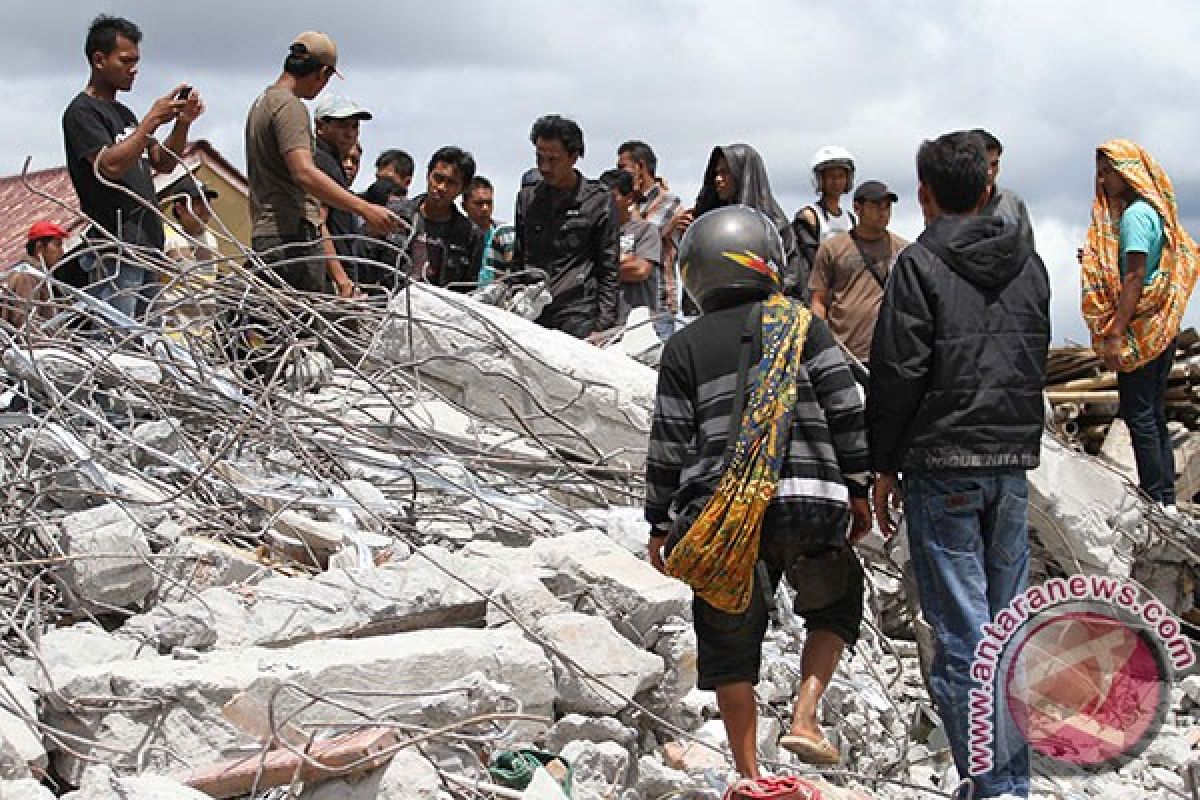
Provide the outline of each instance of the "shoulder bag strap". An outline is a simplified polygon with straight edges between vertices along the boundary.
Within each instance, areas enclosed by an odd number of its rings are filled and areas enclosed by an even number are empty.
[[[882,262],[869,256],[861,241],[852,229],[850,235],[855,244],[866,269],[870,272],[882,289],[886,286],[887,275],[881,271]]]

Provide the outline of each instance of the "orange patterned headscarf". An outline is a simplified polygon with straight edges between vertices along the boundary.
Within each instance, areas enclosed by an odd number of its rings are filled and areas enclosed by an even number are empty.
[[[1142,366],[1160,355],[1175,339],[1197,277],[1197,245],[1180,224],[1173,185],[1165,172],[1142,147],[1129,140],[1118,139],[1107,142],[1098,148],[1133,191],[1158,212],[1164,223],[1164,245],[1158,271],[1144,287],[1132,321],[1121,337],[1118,370],[1127,372]],[[1121,280],[1118,267],[1120,210],[1112,208],[1102,188],[1098,185],[1081,268],[1082,313],[1092,335],[1094,348],[1100,349],[1099,336],[1116,312],[1120,295]]]

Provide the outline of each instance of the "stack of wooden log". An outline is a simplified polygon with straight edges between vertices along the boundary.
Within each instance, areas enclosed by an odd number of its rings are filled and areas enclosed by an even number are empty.
[[[1053,410],[1053,424],[1063,437],[1082,446],[1089,453],[1096,454],[1100,452],[1113,420],[1118,414],[1117,374],[1105,369],[1092,348],[1073,346],[1051,349],[1047,365],[1047,396]],[[1176,342],[1176,355],[1167,393],[1168,418],[1182,423],[1190,430],[1200,430],[1200,334],[1193,328],[1181,333]]]

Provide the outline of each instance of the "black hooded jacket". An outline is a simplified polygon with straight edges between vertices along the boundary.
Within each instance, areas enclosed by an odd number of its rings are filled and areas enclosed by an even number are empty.
[[[707,164],[702,187],[695,204],[695,217],[725,205],[718,196],[713,181],[718,156],[724,156],[738,189],[732,203],[750,206],[767,215],[775,224],[782,239],[786,263],[781,265],[784,293],[807,301],[808,276],[806,267],[798,254],[794,232],[786,215],[772,194],[766,169],[761,157],[753,147],[747,144],[739,143],[714,147]]]
[[[991,216],[942,216],[932,222],[919,238],[901,252],[888,280],[873,338],[867,412],[873,468],[877,471],[969,469],[1035,468],[1039,461],[1046,359],[1050,336],[1048,276],[1044,264],[1015,226]]]

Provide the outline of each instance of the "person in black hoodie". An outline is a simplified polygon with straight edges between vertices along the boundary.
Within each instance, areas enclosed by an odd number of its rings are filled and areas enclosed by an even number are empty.
[[[784,294],[807,301],[808,269],[798,254],[794,232],[786,215],[772,194],[765,164],[756,150],[748,144],[739,143],[714,147],[707,164],[703,184],[694,206],[679,213],[671,225],[680,239],[691,222],[708,211],[727,205],[742,204],[758,210],[766,215],[775,223],[784,245],[785,262],[782,276]]]
[[[903,498],[913,568],[923,614],[935,633],[936,648],[929,681],[961,777],[970,773],[969,692],[975,685],[971,667],[983,628],[1025,588],[1029,557],[1026,471],[1038,466],[1043,422],[1043,392],[1049,335],[1049,280],[1044,264],[1014,223],[979,214],[988,178],[984,142],[977,134],[957,131],[923,143],[917,153],[918,196],[926,221],[925,231],[900,253],[887,285],[873,337],[867,415],[872,462],[877,475],[874,493],[876,519],[886,537],[896,531],[892,511],[898,510],[897,473],[903,471]],[[973,776],[977,797],[1026,797],[1029,789],[1029,755],[1024,740],[1012,725],[998,726],[995,714],[991,770]]]

